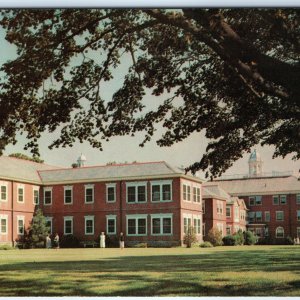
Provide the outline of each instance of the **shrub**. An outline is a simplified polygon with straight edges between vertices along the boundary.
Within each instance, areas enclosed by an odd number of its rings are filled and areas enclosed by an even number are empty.
[[[222,235],[221,230],[220,232],[217,228],[213,228],[209,230],[208,234],[206,239],[214,246],[221,246],[223,244],[222,239]]]
[[[289,236],[288,235],[285,239],[285,244],[288,245],[294,245],[294,243],[293,239]]]
[[[236,237],[231,235],[228,235],[224,237],[223,238],[222,240],[224,245],[227,246],[232,246],[236,245]]]
[[[188,229],[187,233],[185,235],[183,241],[185,245],[186,243],[187,248],[191,248],[192,244],[196,243],[197,241],[197,240],[194,228],[191,225]]]
[[[107,248],[118,248],[119,246],[119,240],[117,236],[113,235],[106,235],[105,243]],[[99,238],[98,239],[97,243],[99,244],[100,243]]]
[[[257,243],[258,242],[258,238],[253,234],[254,233],[250,231],[246,231],[245,233],[244,231],[244,238],[245,242],[244,240],[245,245],[253,245]],[[268,239],[263,239],[265,240],[261,243],[265,242],[266,244],[268,243]],[[261,238],[260,242],[262,240]]]
[[[80,247],[80,243],[78,238],[73,235],[64,235],[61,240],[59,246],[62,248],[76,248]]]
[[[139,243],[137,244],[136,244],[132,247],[135,248],[147,248],[148,247],[147,243]]]
[[[207,241],[202,243],[199,245],[201,248],[209,248],[214,246],[209,242]]]
[[[242,230],[240,230],[242,229],[238,230],[238,232],[234,234],[235,241],[235,245],[243,245],[244,243],[244,236]]]
[[[5,245],[0,245],[0,250],[16,250],[16,248],[15,248],[10,245],[4,244]]]

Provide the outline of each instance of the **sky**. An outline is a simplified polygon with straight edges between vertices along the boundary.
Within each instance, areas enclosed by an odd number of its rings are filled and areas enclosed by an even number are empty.
[[[200,160],[205,151],[208,141],[205,137],[203,132],[190,135],[187,139],[170,147],[159,147],[155,142],[161,135],[162,131],[159,129],[152,140],[146,144],[142,149],[139,145],[143,139],[144,134],[138,134],[134,137],[114,137],[108,142],[104,142],[102,151],[93,148],[87,143],[80,144],[79,142],[74,143],[73,148],[61,148],[49,150],[48,146],[54,138],[59,136],[59,131],[52,134],[45,133],[39,141],[41,158],[48,164],[57,166],[68,167],[77,160],[82,152],[87,158],[86,166],[99,165],[105,165],[106,163],[114,161],[120,163],[138,161],[138,162],[161,161],[166,161],[171,165],[179,167],[183,166],[186,167],[195,162]],[[274,147],[266,147],[256,146],[256,150],[260,153],[263,160],[263,172],[282,171],[298,171],[300,166],[299,161],[293,161],[290,155],[283,159],[281,158],[272,159]],[[5,32],[0,27],[0,65],[15,57],[15,48],[8,44],[5,40]],[[243,157],[234,163],[233,166],[226,171],[225,175],[232,174],[244,174],[248,173],[248,165],[249,153],[245,153]],[[4,152],[4,155],[19,152],[29,155],[31,154],[23,149],[26,142],[26,137],[19,135],[17,145],[8,145]],[[110,97],[113,92],[120,81],[118,75],[114,81],[104,86],[106,93],[106,97]],[[147,95],[145,101],[150,108],[156,106],[162,99],[158,97]],[[204,177],[204,174],[200,172],[199,176]],[[126,70],[126,61],[124,65],[124,70]]]

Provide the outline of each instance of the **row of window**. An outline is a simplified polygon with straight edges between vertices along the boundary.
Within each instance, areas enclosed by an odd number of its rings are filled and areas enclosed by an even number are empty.
[[[190,228],[193,227],[194,231],[194,233],[198,235],[202,234],[201,229],[202,231],[201,220],[201,216],[199,215],[185,215],[183,216],[184,226],[184,234],[187,234]]]
[[[183,184],[183,200],[186,201],[191,202],[193,199],[193,202],[200,203],[201,201],[201,192],[200,187],[191,187],[191,185],[187,184]],[[193,192],[192,196],[191,193],[191,192]]]
[[[286,205],[287,203],[287,195],[273,195],[273,202],[272,200],[273,205]],[[262,205],[262,196],[250,196],[249,199],[249,205],[252,206],[258,206]],[[300,205],[300,194],[297,194],[296,197],[296,204],[299,205]]]
[[[234,217],[235,221],[239,221],[239,219],[244,220],[246,220],[246,211],[244,210],[239,210],[239,207],[238,206],[234,206]],[[231,216],[231,206],[226,206],[226,217],[230,218]]]
[[[255,212],[249,212],[248,214],[249,218],[249,222],[262,222],[263,220],[263,212],[259,211]],[[284,211],[276,211],[276,221],[284,221]],[[270,213],[269,211],[265,211],[264,214],[264,221],[266,222],[270,222],[271,216],[270,218]],[[297,220],[300,221],[300,210],[297,210]]]
[[[0,234],[6,235],[7,233],[8,235],[8,216],[6,215],[0,215]],[[23,216],[17,216],[17,234],[22,235],[24,235],[25,219],[25,217]]]
[[[20,203],[24,203],[25,199],[25,186],[22,184],[18,184],[17,187],[17,202]],[[5,201],[5,203],[8,199],[8,187],[7,183],[1,183],[0,188],[1,193],[0,198],[1,201]],[[34,204],[38,204],[39,202],[39,188],[37,187],[33,187],[33,202]]]
[[[151,214],[151,235],[173,235],[173,214]],[[147,235],[147,226],[148,214],[144,214],[140,215],[126,215],[126,231],[128,236],[140,236]],[[106,234],[111,235],[116,234],[116,225],[117,215],[106,215]],[[85,235],[93,235],[95,227],[95,216],[85,216]],[[67,235],[73,234],[73,228],[74,220],[73,216],[64,216],[64,234]],[[50,229],[51,234],[53,232],[52,221],[52,217],[46,217],[47,225]]]
[[[253,232],[256,236],[260,237],[265,236],[265,237],[269,236],[269,232],[268,228],[250,228],[249,230]],[[284,228],[280,226],[276,228],[275,233],[276,238],[284,238],[285,236]],[[300,237],[300,227],[297,227],[297,236]]]

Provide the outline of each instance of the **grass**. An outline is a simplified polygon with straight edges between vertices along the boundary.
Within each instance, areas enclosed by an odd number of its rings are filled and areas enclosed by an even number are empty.
[[[0,251],[0,296],[167,296],[300,296],[300,247],[294,246],[240,246],[238,247],[198,248],[188,249],[184,248],[158,249],[149,248],[143,249],[62,249],[56,250],[52,249]]]

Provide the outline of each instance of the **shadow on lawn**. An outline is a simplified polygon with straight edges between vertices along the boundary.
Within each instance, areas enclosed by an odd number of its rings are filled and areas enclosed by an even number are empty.
[[[217,271],[219,275],[224,272],[242,272],[249,271],[274,272],[291,271],[300,275],[300,262],[298,254],[278,249],[276,252],[260,251],[227,251],[204,253],[197,255],[173,255],[151,256],[124,256],[112,258],[87,261],[31,262],[0,265],[0,296],[75,296],[157,296],[172,295],[183,296],[187,295],[194,296],[243,296],[284,294],[289,289],[300,290],[299,280],[291,281],[289,285],[281,285],[280,281],[276,286],[276,290],[265,291],[269,288],[263,284],[252,283],[246,282],[237,284],[225,278],[213,278],[207,275]],[[22,279],[22,275],[28,273],[42,275],[32,280]],[[117,286],[117,290],[109,290],[106,285],[113,281]],[[159,274],[159,276],[146,276],[151,273]],[[197,271],[198,277],[193,276]],[[213,280],[214,284],[207,284]],[[57,280],[58,275],[62,280]],[[64,276],[69,279],[65,281]]]

